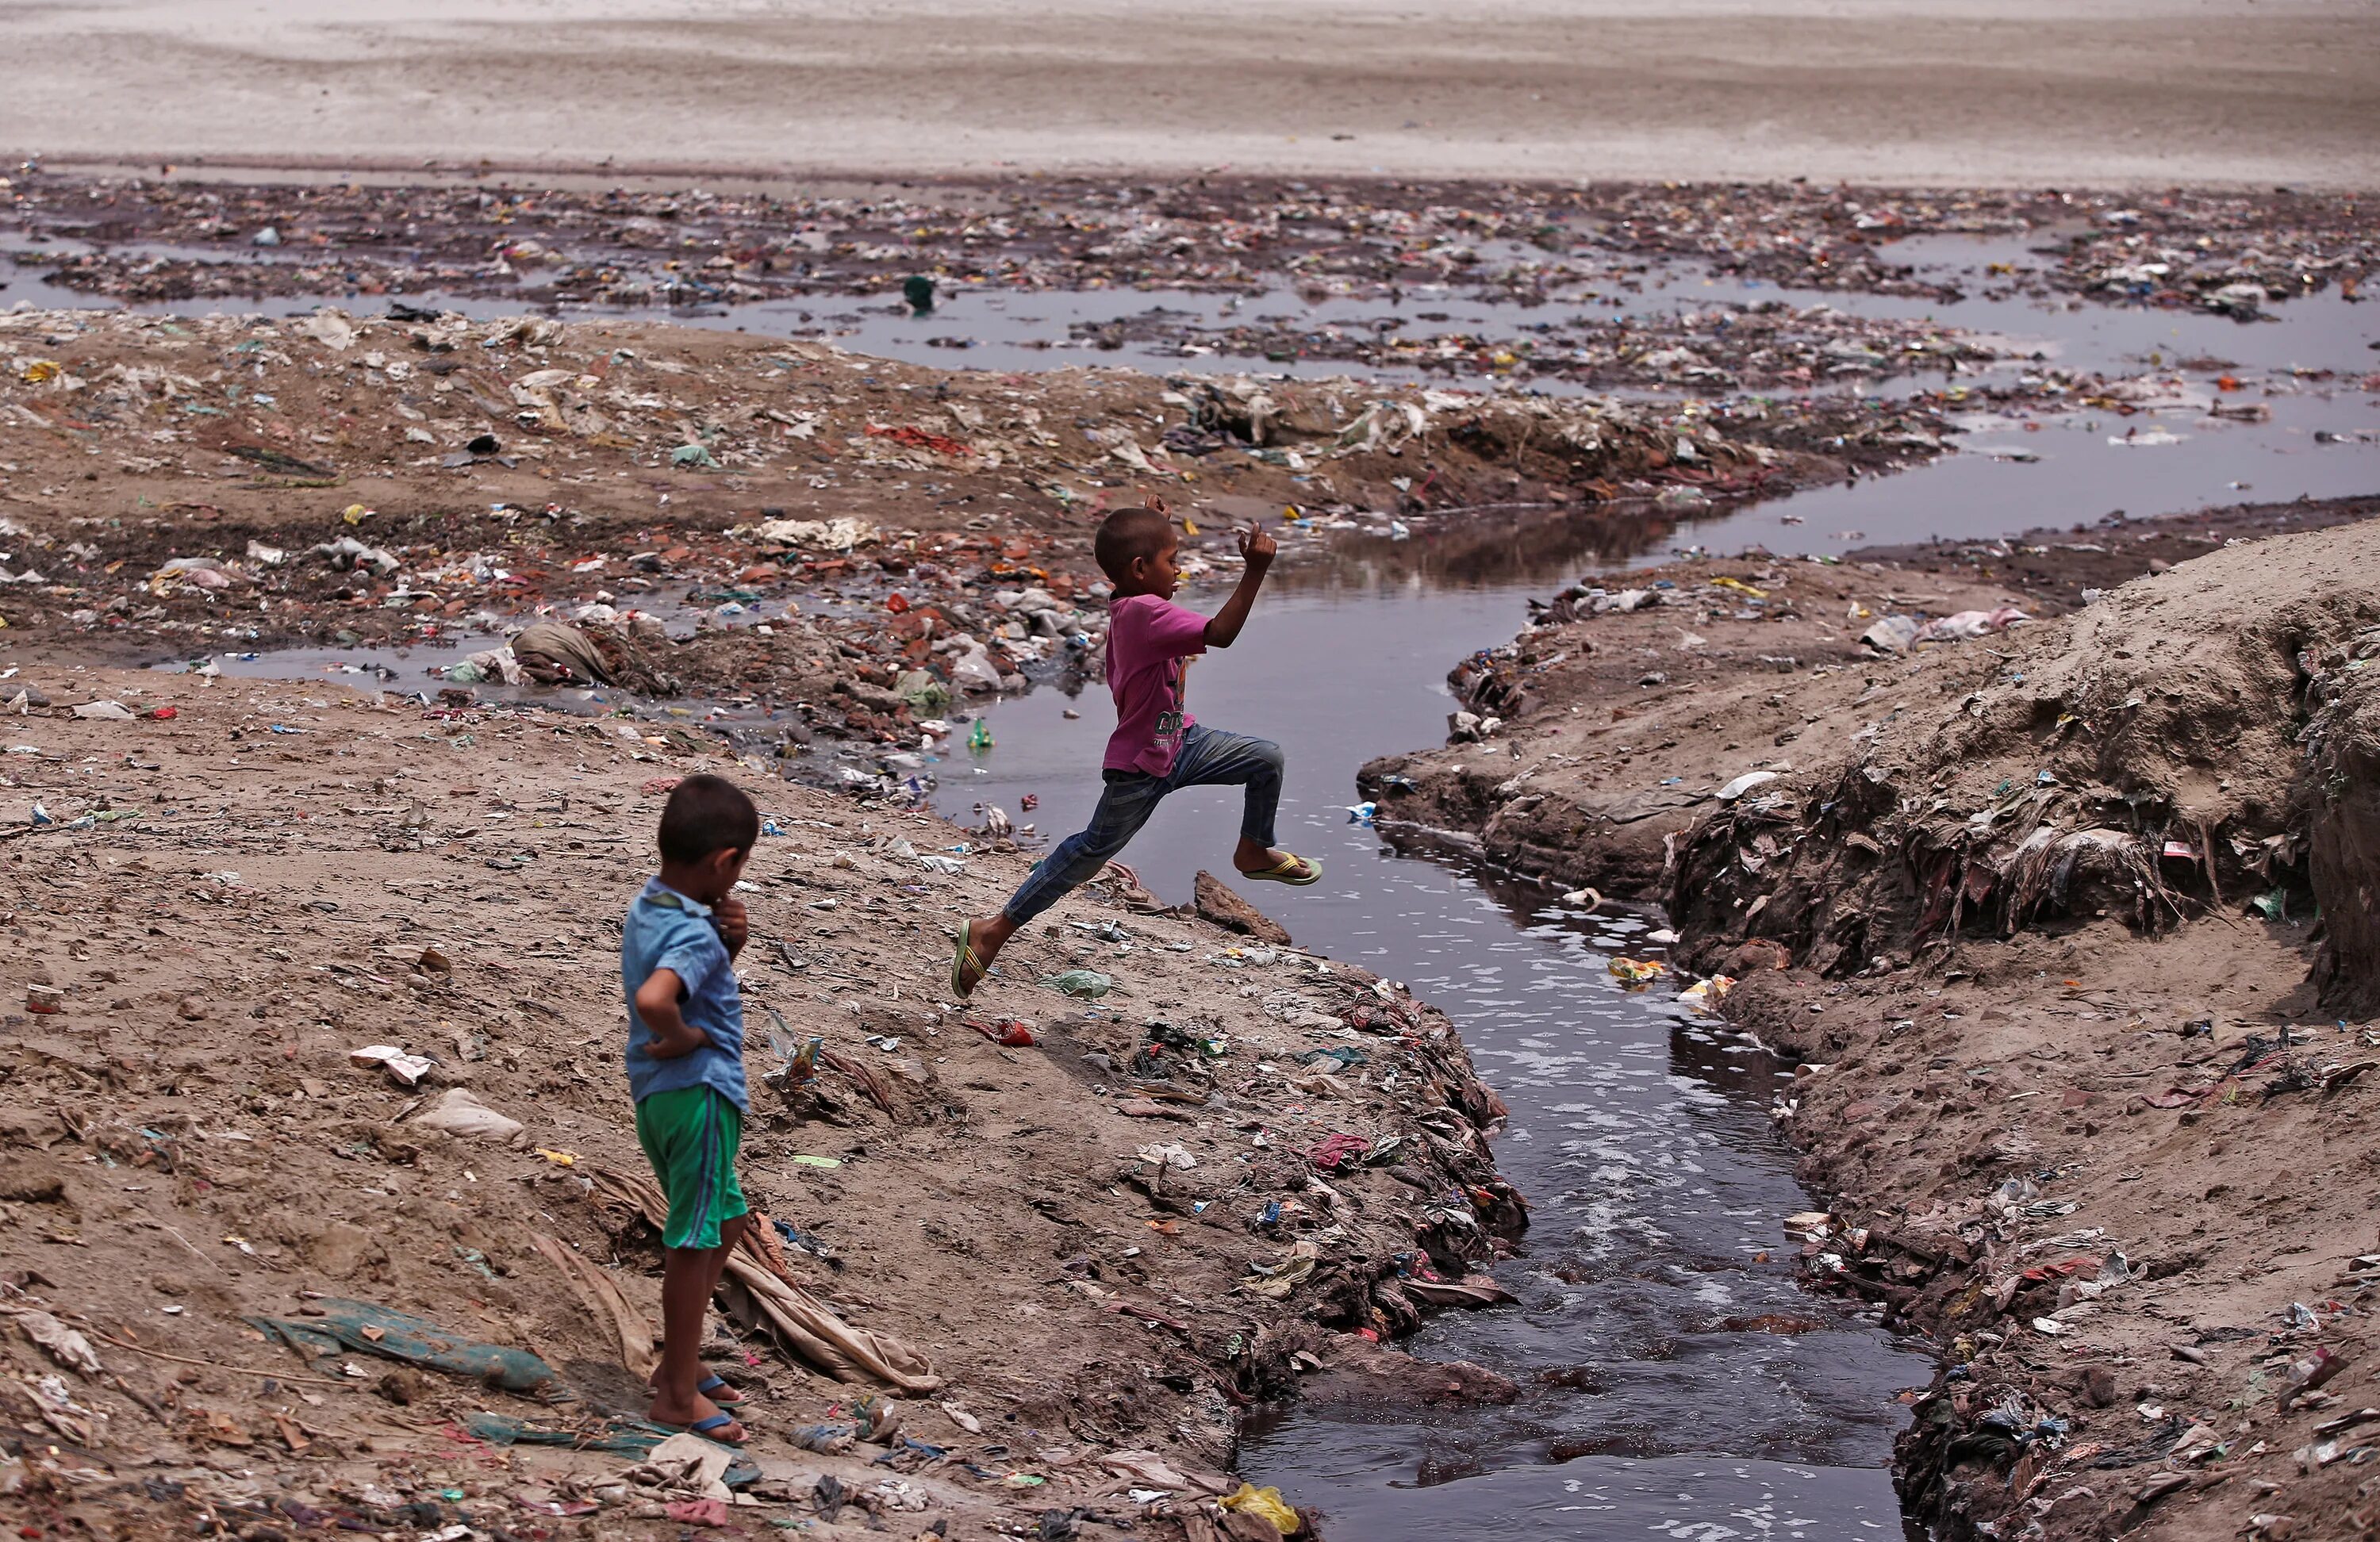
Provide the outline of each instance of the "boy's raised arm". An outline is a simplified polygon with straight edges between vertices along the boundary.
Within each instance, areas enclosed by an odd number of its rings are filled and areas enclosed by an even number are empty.
[[[1206,624],[1205,641],[1211,648],[1230,648],[1246,622],[1257,592],[1278,548],[1275,539],[1252,526],[1239,532],[1238,546],[1246,565],[1242,578],[1228,600]]]

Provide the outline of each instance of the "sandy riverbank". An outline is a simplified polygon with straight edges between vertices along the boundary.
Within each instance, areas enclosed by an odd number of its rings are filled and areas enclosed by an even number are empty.
[[[421,164],[901,175],[1012,170],[1240,171],[1493,178],[1848,178],[1888,183],[2371,185],[2380,172],[2380,9],[2362,1],[2142,0],[2082,9],[2032,1],[1978,11],[1933,0],[1718,0],[1661,6],[1623,0],[1395,6],[1318,0],[1284,7],[1237,0],[1186,11],[1113,0],[996,4],[607,0],[596,6],[376,0],[339,6],[122,0],[100,6],[16,6],[0,16],[0,47],[42,67],[19,72],[0,112],[0,148],[67,160],[401,168]]]
[[[661,794],[677,773],[712,769],[755,787],[773,831],[751,867],[754,941],[743,960],[756,1087],[743,1172],[754,1204],[792,1228],[770,1266],[856,1332],[722,1331],[710,1353],[751,1399],[755,1511],[818,1536],[1029,1534],[1054,1510],[1075,1536],[1208,1538],[1240,1410],[1323,1371],[1372,1397],[1497,1395],[1498,1378],[1419,1382],[1366,1343],[1410,1330],[1431,1304],[1500,1296],[1462,1279],[1526,1224],[1481,1135],[1500,1112],[1445,1021],[1369,974],[1087,890],[1020,940],[968,1012],[945,1002],[946,921],[990,903],[1023,873],[1014,850],[915,813],[771,783],[768,764],[709,737],[540,710],[429,708],[369,690],[59,668],[17,670],[10,684],[60,703],[10,717],[0,972],[13,994],[0,1021],[0,1314],[55,1313],[96,1349],[91,1364],[7,1335],[0,1408],[48,1438],[0,1464],[13,1515],[104,1536],[310,1523],[580,1535],[678,1536],[663,1509],[700,1496],[619,1477],[636,1453],[505,1443],[521,1420],[570,1439],[635,1439],[639,1358],[658,1306],[655,1237],[600,1181],[641,1171],[618,1071],[615,913],[641,878]],[[326,1360],[262,1340],[250,1318],[336,1319],[346,1298],[388,1305],[538,1361],[502,1388],[401,1366],[396,1336],[356,1335]],[[824,1041],[814,1081],[782,1077],[771,1028]],[[414,1052],[419,1085],[351,1055],[368,1044]],[[485,1134],[452,1128],[457,1098],[517,1123]],[[1090,1001],[1035,982],[1092,969],[1111,987]],[[1008,1048],[971,1028],[1020,1019],[1039,1043]],[[66,707],[99,699],[138,715],[90,721]],[[862,1398],[896,1405],[889,1431]]]

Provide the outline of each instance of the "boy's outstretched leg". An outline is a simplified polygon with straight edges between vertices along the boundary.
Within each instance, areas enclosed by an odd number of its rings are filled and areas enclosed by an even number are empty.
[[[1014,895],[993,915],[966,919],[958,930],[951,979],[953,992],[963,1000],[970,995],[1015,931],[1098,873],[1148,820],[1170,785],[1170,780],[1140,774],[1110,772],[1089,827],[1060,843],[1034,869]]]
[[[1281,747],[1269,741],[1195,725],[1188,732],[1169,783],[1175,787],[1241,784],[1245,787],[1242,831],[1233,854],[1233,868],[1244,877],[1306,887],[1320,879],[1319,864],[1275,847],[1275,822],[1286,760]]]

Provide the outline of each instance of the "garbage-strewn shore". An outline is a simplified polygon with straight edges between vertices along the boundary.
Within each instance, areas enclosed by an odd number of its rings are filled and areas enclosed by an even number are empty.
[[[768,763],[675,731],[522,707],[432,707],[364,688],[41,666],[12,672],[6,767],[7,901],[1,905],[0,1270],[7,1418],[42,1437],[0,1468],[12,1512],[53,1532],[263,1534],[317,1525],[498,1536],[676,1536],[687,1521],[802,1522],[810,1535],[1066,1535],[1211,1537],[1273,1534],[1217,1507],[1240,1413],[1320,1370],[1377,1382],[1374,1396],[1446,1395],[1366,1360],[1436,1308],[1501,1298],[1477,1271],[1526,1225],[1484,1141],[1502,1112],[1442,1016],[1370,974],[1184,915],[1137,912],[1117,884],[1095,885],[1027,932],[965,1011],[946,1001],[947,921],[991,904],[1024,870],[1012,847],[905,809],[776,784]],[[743,956],[756,1090],[744,1182],[773,1226],[730,1303],[744,1326],[710,1354],[748,1399],[754,1472],[687,1475],[652,1451],[636,1373],[657,1319],[658,1239],[617,1178],[642,1176],[623,1081],[615,916],[648,868],[652,826],[670,779],[699,768],[753,786],[770,821],[750,871],[754,939]],[[419,1365],[416,1334],[354,1304],[407,1312],[476,1360],[460,1374]]]
[[[146,662],[307,642],[344,647],[472,641],[543,615],[685,644],[663,670],[682,694],[805,709],[806,720],[871,734],[896,705],[887,693],[921,666],[945,687],[966,655],[978,687],[1079,659],[1097,608],[1088,538],[1109,508],[1160,496],[1191,516],[1190,577],[1231,564],[1233,519],[1287,519],[1293,548],[1342,530],[1391,531],[1401,516],[1609,502],[1655,516],[1931,458],[1942,443],[1899,411],[1845,400],[1735,422],[1704,404],[1512,397],[1339,380],[1295,382],[1067,370],[1032,378],[918,369],[808,344],[637,323],[321,312],[294,320],[24,310],[0,317],[0,413],[10,423],[0,603],[18,647]]]
[[[2380,1264],[2367,1192],[2380,1037],[2370,1023],[2367,656],[2380,656],[2380,529],[2371,500],[2244,508],[2014,540],[1864,554],[1837,566],[1772,561],[1680,565],[1562,598],[1513,646],[1458,668],[1458,744],[1366,769],[1384,828],[1441,826],[1525,871],[1668,905],[1678,939],[1646,989],[1697,984],[1729,1018],[1806,1063],[1774,1113],[1805,1153],[1801,1175],[1835,1208],[1792,1220],[1812,1274],[1935,1336],[1947,1362],[1901,1444],[1899,1477],[1912,1513],[1948,1536],[2363,1537],[2380,1522],[2368,1473],[2380,1436],[2370,1320]]]

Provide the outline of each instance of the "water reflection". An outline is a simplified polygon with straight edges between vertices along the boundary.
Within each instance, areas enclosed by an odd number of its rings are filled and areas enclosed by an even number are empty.
[[[1404,521],[1406,535],[1386,534],[1384,520],[1358,521],[1353,528],[1338,529],[1321,549],[1275,571],[1274,585],[1292,592],[1360,595],[1403,588],[1480,589],[1519,587],[1541,595],[1572,581],[1583,568],[1609,565],[1666,546],[1678,527],[1646,501],[1589,506],[1506,505]]]

